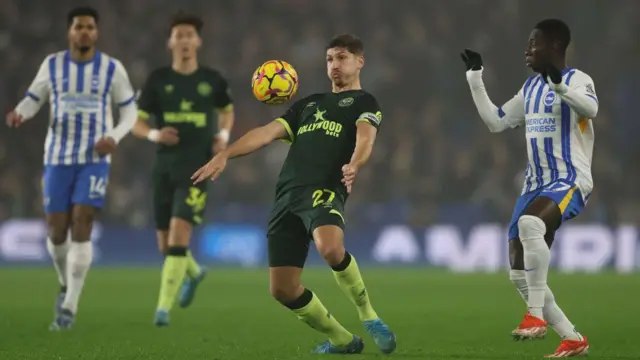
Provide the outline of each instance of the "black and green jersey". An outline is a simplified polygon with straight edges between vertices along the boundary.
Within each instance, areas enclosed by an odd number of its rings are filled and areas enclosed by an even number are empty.
[[[155,119],[155,127],[159,129],[165,126],[171,126],[177,129],[180,140],[176,146],[166,146],[158,143],[156,165],[177,170],[182,169],[186,172],[195,171],[194,166],[200,166],[208,161],[212,155],[212,149],[214,136],[217,131],[217,111],[228,110],[232,107],[232,101],[227,83],[218,71],[205,67],[201,67],[194,73],[187,75],[181,74],[175,71],[170,67],[165,67],[154,70],[148,77],[138,100],[139,114],[140,118],[147,119],[152,115]]]
[[[276,189],[276,197],[279,197],[286,192],[301,187],[315,187],[321,189],[333,189],[340,192],[344,200],[347,196],[345,185],[341,184],[342,174],[342,166],[349,163],[355,147],[357,123],[364,121],[378,128],[382,119],[382,112],[375,98],[364,90],[352,90],[338,93],[315,94],[295,102],[279,120],[286,128],[291,146],[280,174]]]

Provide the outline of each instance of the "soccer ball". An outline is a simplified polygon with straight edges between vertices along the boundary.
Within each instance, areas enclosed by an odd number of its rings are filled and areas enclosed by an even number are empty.
[[[271,60],[266,62],[257,68],[252,78],[252,87],[254,96],[260,101],[266,104],[273,105],[282,104],[291,99],[296,94],[298,87],[298,76],[296,71],[289,63],[279,60]]]

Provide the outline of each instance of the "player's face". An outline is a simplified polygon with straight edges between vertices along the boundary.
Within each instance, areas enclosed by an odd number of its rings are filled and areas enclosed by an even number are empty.
[[[534,71],[539,72],[543,71],[546,66],[549,62],[551,58],[552,49],[552,45],[540,30],[534,29],[529,36],[527,48],[525,52],[526,65],[534,70]]]
[[[76,16],[68,30],[68,36],[72,47],[82,52],[86,52],[93,48],[98,37],[97,25],[94,18],[91,16]]]
[[[359,74],[360,70],[364,64],[364,59],[362,55],[357,55],[350,52],[345,48],[336,47],[327,50],[326,58],[327,64],[327,74],[333,83],[338,86],[344,86],[344,85],[352,82]]]
[[[173,27],[169,41],[169,47],[172,52],[174,57],[178,57],[184,59],[192,58],[196,56],[197,51],[201,45],[201,39],[194,26],[185,24],[181,25],[177,25]]]

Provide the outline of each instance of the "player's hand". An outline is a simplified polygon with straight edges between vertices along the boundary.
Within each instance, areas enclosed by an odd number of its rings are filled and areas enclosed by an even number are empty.
[[[474,51],[469,49],[465,49],[463,53],[460,54],[462,59],[466,66],[467,70],[471,70],[476,71],[482,69],[483,63],[482,58],[480,54]]]
[[[16,128],[20,126],[24,120],[22,116],[18,114],[15,110],[13,110],[6,115],[6,122],[7,126],[11,128],[14,127]]]
[[[226,149],[228,145],[228,140],[224,138],[220,135],[219,134],[214,137],[214,142],[213,149],[215,154],[217,154]]]
[[[546,72],[547,78],[545,79],[549,85],[554,84],[560,84],[562,81],[562,75],[561,71],[554,66],[553,65],[549,65],[546,69],[545,74]]]
[[[193,184],[197,184],[209,178],[213,181],[222,173],[226,166],[227,161],[228,157],[225,152],[221,152],[213,157],[210,161],[194,173],[191,177]]]
[[[559,69],[552,65],[548,65],[545,70],[545,74],[543,74],[546,82],[553,91],[559,94],[565,93],[567,88],[562,82],[562,73]]]
[[[348,194],[349,193],[351,193],[351,189],[356,177],[358,171],[358,167],[352,164],[347,164],[342,167],[343,177],[341,181],[346,186]]]
[[[94,144],[94,150],[101,156],[105,156],[114,152],[115,152],[116,148],[116,143],[114,139],[110,137],[104,137]]]
[[[170,146],[178,144],[179,142],[178,130],[175,128],[170,126],[166,126],[159,130],[159,135],[158,142],[164,145],[166,145]]]

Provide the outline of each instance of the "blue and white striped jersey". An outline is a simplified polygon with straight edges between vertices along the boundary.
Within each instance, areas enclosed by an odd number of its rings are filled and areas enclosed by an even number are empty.
[[[555,94],[540,74],[529,77],[515,97],[498,109],[498,116],[511,127],[525,126],[528,154],[528,160],[522,194],[528,193],[557,181],[564,181],[578,186],[584,198],[587,199],[593,188],[593,181],[591,173],[591,167],[594,142],[594,130],[591,118],[581,114],[580,106],[569,106],[573,98],[569,95],[578,94],[581,101],[594,102],[596,112],[598,101],[592,78],[578,69],[566,68],[563,72],[563,82],[572,92],[564,95]]]
[[[125,129],[117,134],[113,131],[114,127],[111,106],[112,101],[120,107],[134,104],[135,96],[126,71],[120,61],[103,53],[97,52],[92,60],[85,62],[76,62],[71,57],[69,51],[62,51],[46,57],[28,90],[27,97],[42,105],[48,100],[50,104],[50,121],[45,143],[44,156],[44,165],[65,165],[110,162],[110,156],[100,157],[93,149],[95,143],[104,136],[112,136],[117,143],[130,129]]]

